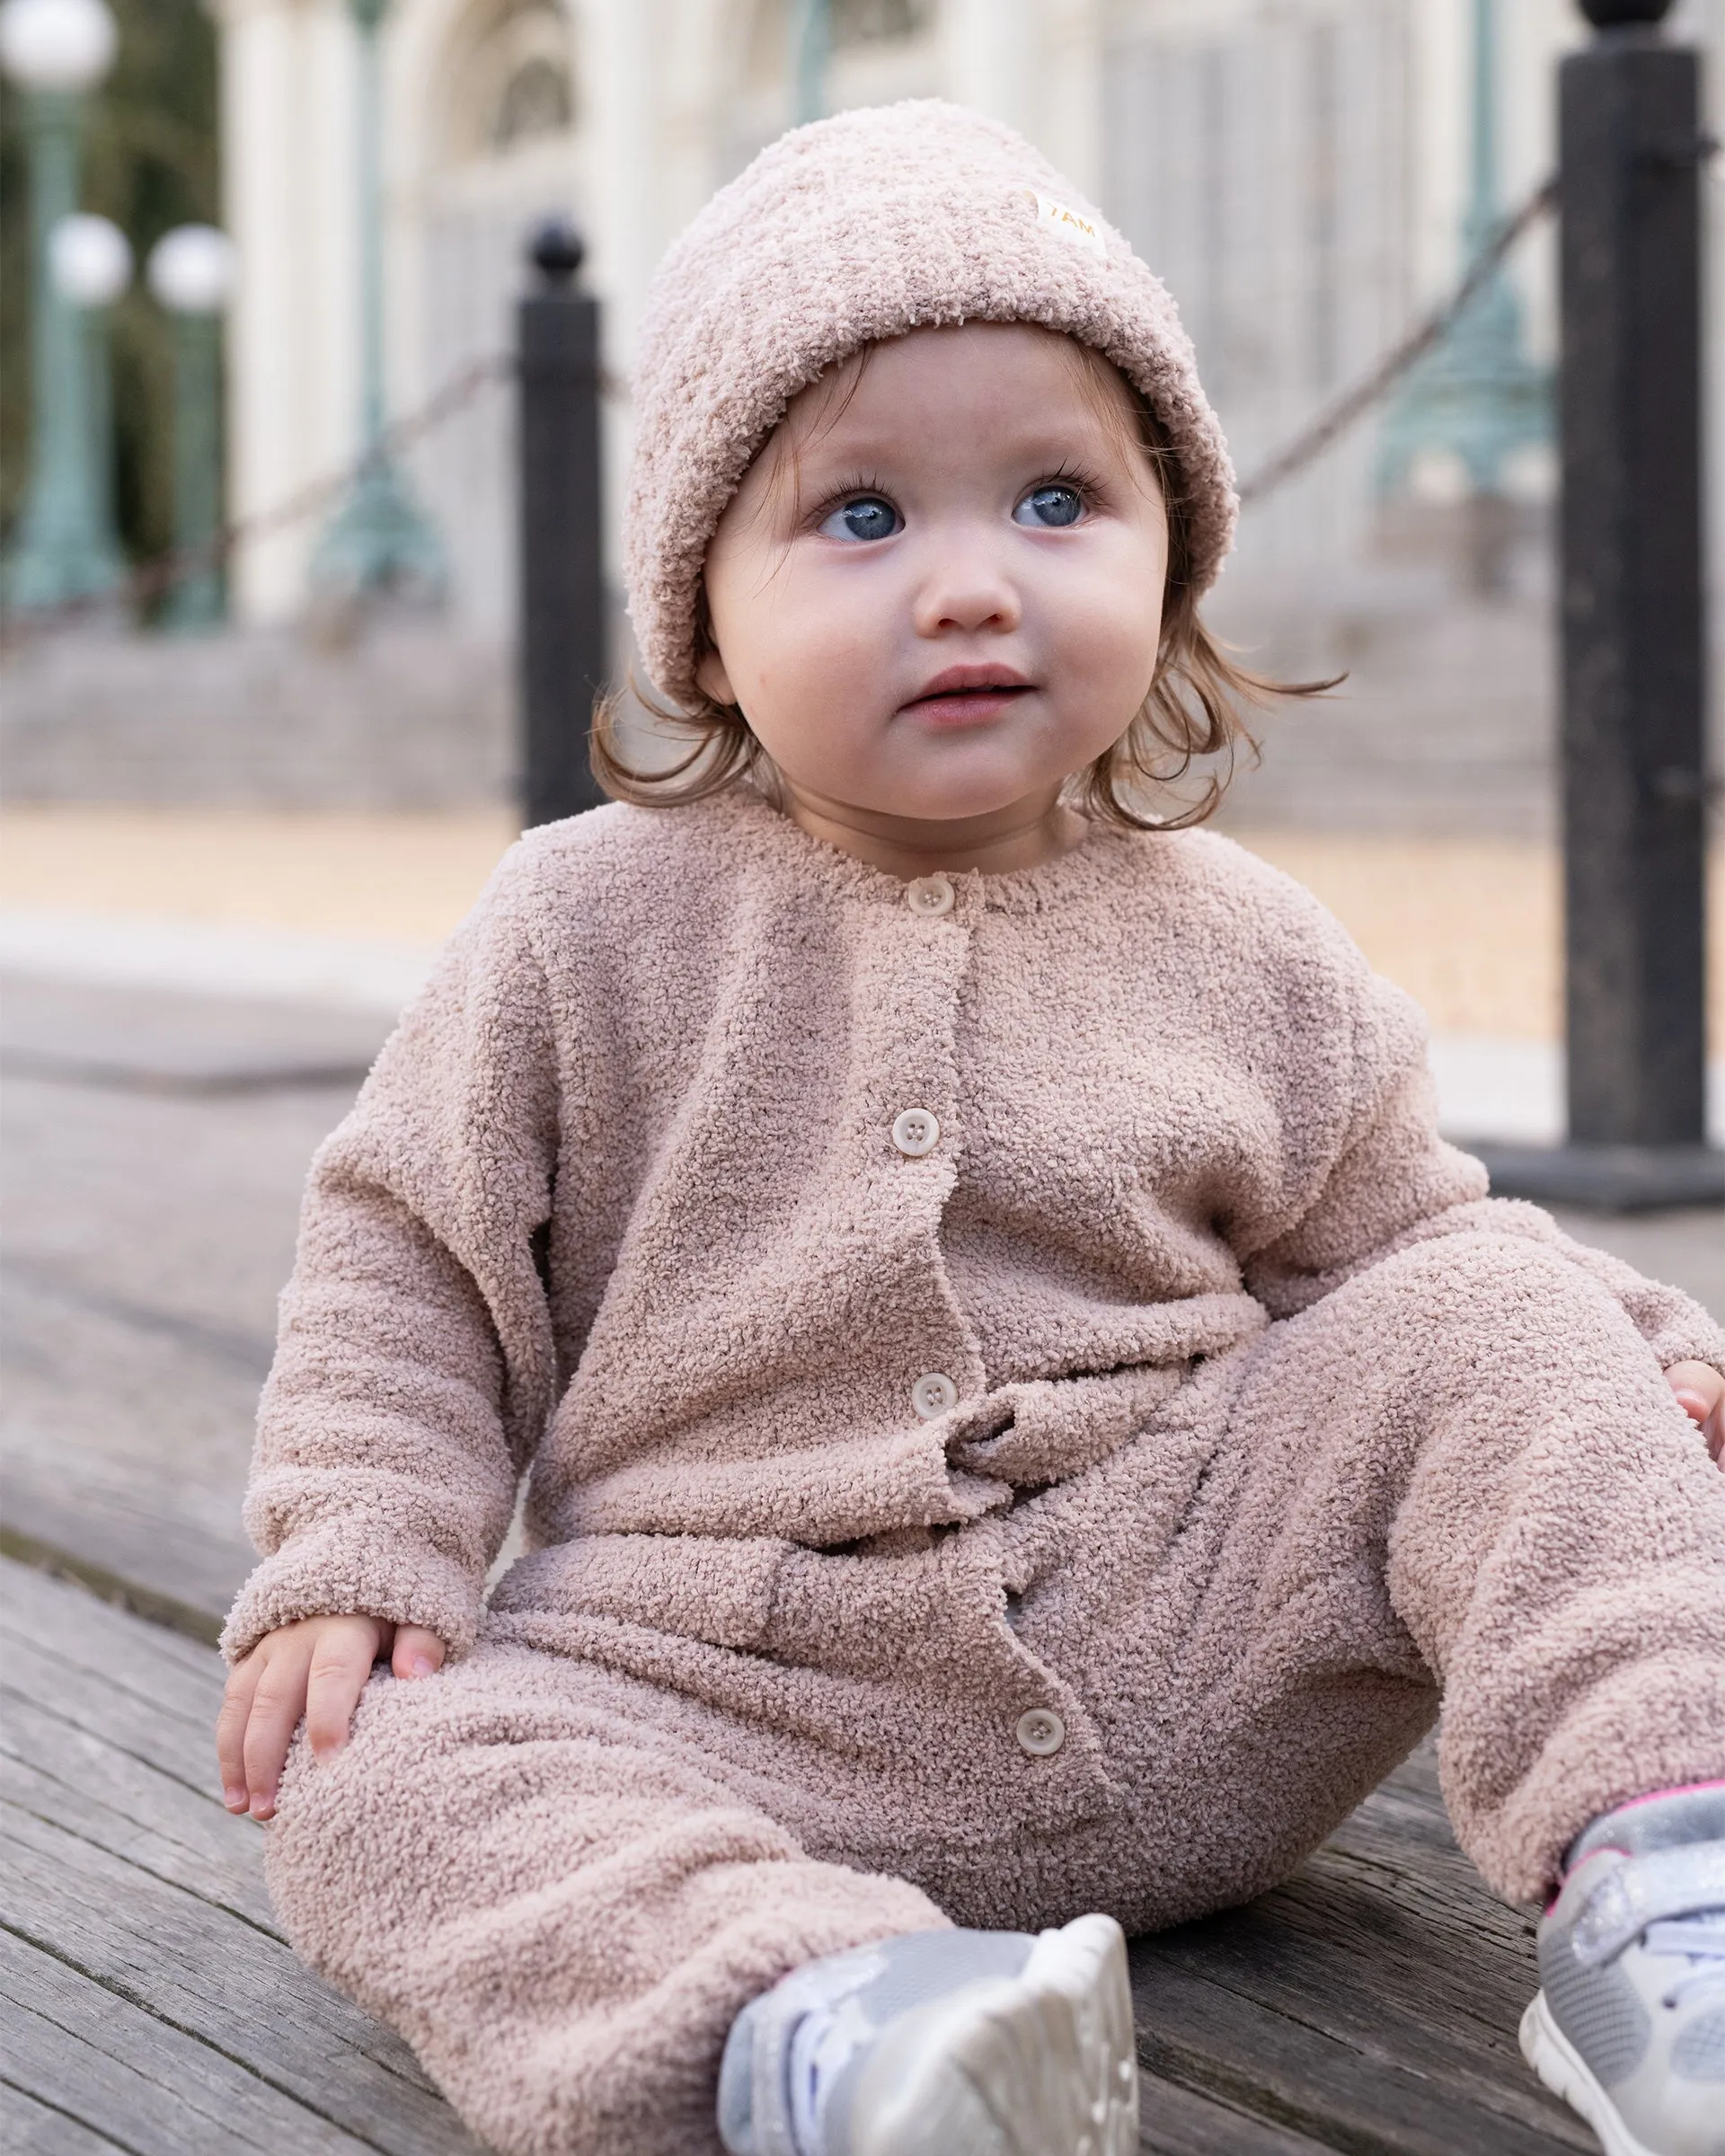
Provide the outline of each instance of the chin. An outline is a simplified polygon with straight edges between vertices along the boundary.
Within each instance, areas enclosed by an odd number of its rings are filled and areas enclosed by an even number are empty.
[[[1008,810],[1024,798],[1024,791],[977,793],[951,794],[936,790],[928,790],[914,796],[896,796],[889,806],[883,806],[881,813],[903,818],[933,823],[960,824],[981,820]]]
[[[963,822],[996,815],[1047,789],[1051,782],[1041,774],[1018,771],[960,773],[951,771],[906,782],[884,791],[891,796],[891,807],[881,804],[887,813],[942,822]]]

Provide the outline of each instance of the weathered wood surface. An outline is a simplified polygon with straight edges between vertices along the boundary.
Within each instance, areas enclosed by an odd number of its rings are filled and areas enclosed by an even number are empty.
[[[40,1575],[9,1563],[0,1566],[0,1818],[4,1836],[0,1982],[7,2028],[0,2066],[0,2143],[42,2156],[120,2150],[133,2156],[474,2156],[475,2145],[399,2042],[298,1965],[282,1940],[262,1890],[259,1830],[226,1814],[216,1790],[209,1736],[222,1678],[210,1650]],[[1160,2156],[1455,2156],[1591,2148],[1584,2130],[1540,2090],[1515,2053],[1514,2023],[1533,1986],[1527,1919],[1487,1896],[1453,1847],[1424,1763],[1416,1760],[1285,1887],[1250,1908],[1136,1944],[1133,1959],[1146,2083],[1143,2148]]]
[[[146,2156],[473,2156],[476,2147],[400,2042],[302,1967],[282,1940],[263,1892],[259,1830],[226,1814],[216,1788],[210,1736],[222,1679],[212,1651],[97,1602],[79,1590],[7,1563],[0,1607],[0,1828],[4,1837],[0,1980],[7,2026],[0,2068],[6,2144],[63,2156],[104,2148]]]
[[[195,1637],[210,1638],[251,1559],[237,1521],[256,1390],[270,1352],[275,1296],[288,1267],[298,1189],[313,1145],[341,1113],[378,1035],[375,1020],[223,1001],[12,983],[0,1004],[8,1064],[6,1507],[0,1548],[63,1568]],[[261,1835],[220,1808],[208,1748],[220,1673],[208,1648],[5,1565],[0,1790],[8,1843],[4,1922],[6,2063],[0,2073],[0,2146],[54,2155],[364,2151],[435,2156],[474,2148],[399,2044],[302,1970],[281,1942],[261,1887]],[[1167,2156],[1499,2156],[1594,2146],[1583,2127],[1537,2087],[1516,2052],[1515,2023],[1534,1986],[1529,1920],[1493,1902],[1456,1852],[1423,1758],[1393,1779],[1287,1886],[1250,1907],[1134,1946],[1148,2149]],[[1718,1267],[1712,1216],[1569,1225],[1705,1295]]]
[[[238,1519],[257,1394],[272,1354],[276,1299],[291,1263],[298,1198],[313,1149],[342,1114],[387,1025],[376,1015],[9,978],[0,983],[0,1069],[6,1078],[0,1172],[7,1226],[0,1321],[5,1378],[0,1417],[6,1499],[0,1549],[35,1561],[52,1552],[110,1592],[122,1586],[145,1612],[210,1639],[252,1560]]]
[[[1591,2134],[1539,2084],[1521,2059],[1515,2037],[1519,2016],[1536,1987],[1533,1916],[1496,1901],[1456,1848],[1441,1806],[1429,1748],[1422,1748],[1283,1886],[1244,1908],[1134,1943],[1132,1966],[1141,2059],[1146,2068],[1146,2145],[1200,2156],[1227,2149],[1287,2152],[1321,2149],[1401,2156],[1532,2156],[1556,2149],[1597,2152]],[[1155,2083],[1162,2080],[1238,2107],[1270,2133],[1264,2140],[1157,2139]]]

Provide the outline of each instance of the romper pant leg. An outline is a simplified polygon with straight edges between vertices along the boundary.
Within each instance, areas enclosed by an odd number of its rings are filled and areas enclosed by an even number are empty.
[[[947,1920],[912,1886],[806,1858],[788,1832],[730,1793],[703,1761],[653,1724],[651,1690],[557,1655],[482,1640],[471,1655],[430,1680],[372,1678],[347,1748],[321,1765],[297,1745],[269,1841],[269,1883],[294,1946],[320,1971],[402,2033],[476,2134],[509,2156],[719,2156],[713,2110],[719,2054],[733,2015],[799,1961]]]
[[[1073,1855],[1066,1902],[1106,1892],[1128,1927],[1162,1924],[1258,1893],[1287,1873],[1419,1738],[1442,1701],[1439,1770],[1457,1837],[1496,1891],[1527,1900],[1547,1888],[1568,1842],[1604,1809],[1659,1788],[1725,1775],[1725,1480],[1618,1303],[1558,1250],[1518,1237],[1484,1233],[1432,1239],[1387,1259],[1199,1373],[1142,1436],[1091,1474],[1020,1507],[1009,1524],[1007,1568],[1024,1584],[1017,1630],[1092,1705],[1128,1798],[1128,1815]],[[1191,1494],[1172,1515],[1161,1488],[1184,1456]]]

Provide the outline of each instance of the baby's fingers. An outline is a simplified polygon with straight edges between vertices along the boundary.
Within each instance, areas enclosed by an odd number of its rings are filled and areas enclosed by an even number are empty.
[[[346,1744],[353,1712],[378,1652],[385,1629],[376,1619],[353,1618],[327,1621],[320,1632],[312,1659],[305,1704],[307,1739],[315,1758],[330,1757]]]
[[[243,1738],[244,1775],[250,1796],[251,1816],[261,1822],[273,1816],[280,1776],[293,1733],[305,1709],[306,1691],[307,1641],[296,1639],[272,1643],[252,1692]]]
[[[1666,1373],[1676,1401],[1698,1427],[1710,1452],[1725,1468],[1725,1374],[1707,1365],[1687,1360],[1671,1366]]]
[[[445,1645],[436,1633],[424,1627],[404,1624],[397,1628],[392,1659],[392,1670],[398,1678],[413,1679],[430,1675],[441,1668],[446,1656]]]
[[[241,1814],[248,1808],[250,1798],[244,1755],[244,1743],[252,1704],[262,1667],[255,1651],[230,1671],[217,1725],[216,1742],[224,1802],[229,1810]]]

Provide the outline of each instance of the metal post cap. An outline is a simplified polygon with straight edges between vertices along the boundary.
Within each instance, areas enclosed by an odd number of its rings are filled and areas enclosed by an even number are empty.
[[[585,241],[571,222],[562,216],[555,216],[544,219],[533,229],[526,249],[527,257],[550,287],[558,287],[571,283],[583,264],[587,253]]]
[[[1672,0],[1579,0],[1580,10],[1594,27],[1600,30],[1659,22],[1669,11]]]

